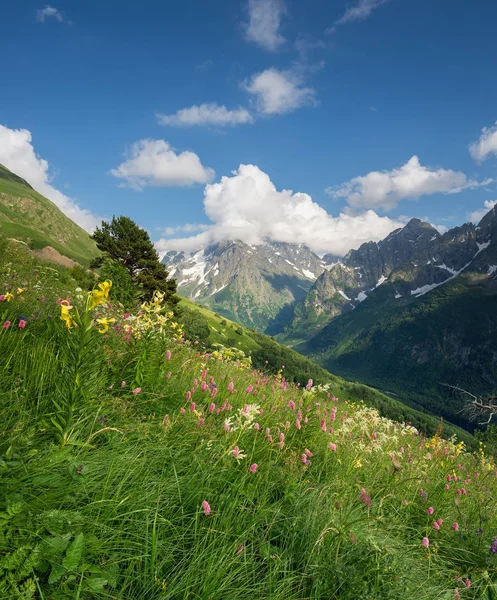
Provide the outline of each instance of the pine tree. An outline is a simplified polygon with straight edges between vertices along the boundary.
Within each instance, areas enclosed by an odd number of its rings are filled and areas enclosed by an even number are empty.
[[[176,294],[176,280],[168,278],[169,273],[161,262],[147,232],[141,228],[131,219],[124,216],[119,217],[113,217],[110,223],[103,221],[101,228],[97,228],[92,236],[100,250],[112,259],[120,262],[128,271],[134,283],[142,289],[144,299],[150,299],[156,289],[165,293],[165,302],[175,305],[178,301]],[[100,266],[97,261],[93,266]]]

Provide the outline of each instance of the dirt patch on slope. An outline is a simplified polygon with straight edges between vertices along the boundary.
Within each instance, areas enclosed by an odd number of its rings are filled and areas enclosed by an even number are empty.
[[[35,256],[44,261],[55,263],[66,267],[71,268],[77,265],[78,263],[71,259],[61,254],[54,248],[50,246],[47,246],[42,249],[34,251]]]

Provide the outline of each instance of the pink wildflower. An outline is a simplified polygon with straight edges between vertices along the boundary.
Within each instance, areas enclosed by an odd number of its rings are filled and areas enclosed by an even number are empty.
[[[171,376],[173,374],[170,372],[168,372],[166,376],[168,380]]]
[[[450,488],[449,484],[447,482],[445,485],[445,489],[447,492]]]
[[[440,527],[443,523],[443,519],[438,519],[437,522]]]
[[[302,454],[301,459],[303,464],[307,465],[308,463],[309,465],[308,456],[307,458],[306,454]]]
[[[313,453],[309,450],[306,448],[304,452],[307,455],[305,456],[312,457],[313,455]]]
[[[313,380],[311,379],[309,379],[307,384],[306,386],[306,390],[310,390],[312,388],[313,384]]]
[[[3,325],[3,329],[8,329],[10,327],[11,323],[8,319]]]
[[[230,425],[228,420],[226,419],[224,422],[223,426],[226,433],[229,433],[230,431]]]
[[[257,470],[258,469],[258,465],[255,463],[251,465],[249,469],[251,473],[255,473]]]
[[[191,391],[187,391],[186,394],[186,400],[188,403],[191,399]]]
[[[209,407],[209,412],[212,413],[215,411],[216,405],[215,403],[211,403]]]
[[[257,423],[254,424],[254,429],[257,431],[261,430],[260,429],[260,425]]]
[[[205,499],[202,503],[202,509],[204,513],[204,515],[208,516],[211,512],[211,508],[209,504]]]
[[[427,513],[428,515],[432,515],[434,513],[434,509],[433,507],[429,507],[427,510]]]
[[[208,386],[206,382],[204,381],[202,381],[201,386],[201,390],[204,391],[208,388]]]
[[[205,419],[202,417],[201,417],[198,422],[199,426],[199,427],[203,427],[205,423]]]
[[[327,427],[326,420],[324,419],[322,419],[320,423],[321,430],[326,433],[327,431]]]
[[[430,544],[429,539],[428,537],[424,537],[422,540],[422,545],[424,548],[428,548]]]
[[[293,400],[290,400],[288,403],[288,407],[293,410],[295,409],[295,404]]]
[[[246,393],[249,394],[252,392],[253,388],[252,384],[251,386],[250,384],[246,389]]]
[[[196,408],[196,403],[194,402],[193,401],[190,405],[190,412],[194,412]]]
[[[136,395],[140,394],[141,390],[141,389],[142,388],[138,387],[133,390],[132,391],[133,394]]]
[[[301,423],[299,419],[297,419],[295,423],[296,428],[299,430],[301,429]]]
[[[461,597],[459,592],[457,588],[454,588],[454,600],[461,600]]]
[[[370,507],[372,503],[371,497],[368,495],[364,487],[361,490],[360,497],[361,501],[367,506]]]
[[[214,389],[213,387],[211,394],[211,398],[214,399],[216,397],[217,393],[217,387],[215,387]]]
[[[337,448],[336,444],[332,443],[329,443],[328,446],[334,453],[337,449]]]
[[[440,526],[437,521],[433,522],[433,526],[436,531],[440,530]]]
[[[237,553],[238,555],[241,554],[244,548],[244,546],[242,545],[240,545],[237,550]]]
[[[467,578],[464,583],[466,588],[472,587],[471,586],[471,582],[469,578]]]
[[[24,329],[26,325],[26,321],[22,319],[19,322],[19,327],[20,329]]]
[[[186,412],[186,410],[182,407],[181,409],[180,407],[180,412],[181,414],[185,414]]]
[[[458,531],[459,529],[459,524],[456,522],[454,522],[452,526],[452,528],[454,531]]]
[[[166,360],[170,360],[171,358],[171,352],[172,351],[168,350],[166,352]]]
[[[233,392],[234,386],[234,385],[233,381],[230,381],[228,385],[228,390],[229,392]]]
[[[239,447],[237,446],[236,445],[232,452],[234,458],[237,458],[240,453]]]
[[[201,378],[202,380],[206,379],[207,375],[207,371],[205,368],[202,372]]]

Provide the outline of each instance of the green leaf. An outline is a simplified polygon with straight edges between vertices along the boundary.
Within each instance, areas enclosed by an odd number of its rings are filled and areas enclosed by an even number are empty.
[[[66,555],[63,561],[63,565],[68,571],[72,571],[76,569],[81,559],[84,547],[84,533],[78,533],[75,538],[67,550]]]
[[[93,592],[100,592],[104,591],[104,587],[109,583],[105,578],[99,577],[89,577],[85,582],[88,589]]]
[[[58,582],[61,578],[67,571],[62,565],[55,565],[52,569],[48,581],[49,584],[52,584]]]

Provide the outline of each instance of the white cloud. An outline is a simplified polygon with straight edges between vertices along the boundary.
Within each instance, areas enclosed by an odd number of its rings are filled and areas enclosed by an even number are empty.
[[[131,149],[130,157],[116,168],[111,170],[110,174],[125,181],[125,185],[140,191],[144,186],[187,186],[197,183],[205,183],[211,180],[215,175],[214,169],[204,167],[196,154],[190,151],[185,151],[177,154],[165,140],[159,139],[143,139],[134,143]]]
[[[476,224],[478,224],[483,217],[487,214],[487,212],[497,205],[497,200],[494,201],[488,200],[484,202],[484,207],[468,214],[468,220]]]
[[[32,144],[32,133],[25,129],[16,130],[0,125],[0,162],[14,173],[24,179],[37,191],[52,201],[64,214],[88,231],[92,231],[102,221],[87,210],[80,208],[76,202],[55,188],[50,183],[49,166],[48,162],[37,155]]]
[[[186,223],[186,224],[173,227],[167,227],[162,231],[162,235],[166,236],[170,236],[179,233],[191,233],[199,231],[207,231],[210,227],[209,225],[192,223]]]
[[[342,16],[334,25],[340,25],[359,20],[364,20],[368,18],[374,10],[390,1],[391,0],[360,0],[356,5],[348,8]]]
[[[374,208],[393,209],[401,199],[416,199],[421,196],[436,193],[444,193],[448,194],[457,193],[465,189],[475,188],[490,183],[491,179],[480,182],[469,179],[463,172],[443,169],[434,170],[421,165],[418,156],[413,156],[408,162],[399,168],[391,171],[373,171],[364,176],[358,176],[340,186],[333,188],[327,188],[326,192],[334,197],[347,199],[348,203],[355,208]]]
[[[489,157],[492,154],[497,155],[497,122],[491,127],[482,129],[482,133],[478,141],[469,145],[469,150],[473,160],[482,161]]]
[[[306,193],[294,193],[290,190],[278,191],[267,174],[254,165],[242,165],[229,177],[222,177],[220,182],[207,185],[204,192],[204,211],[213,224],[205,231],[197,235],[180,239],[160,239],[156,244],[159,251],[174,250],[194,250],[211,243],[223,240],[239,239],[249,244],[259,244],[267,240],[305,244],[315,252],[342,255],[352,248],[356,248],[366,241],[383,239],[388,233],[404,224],[385,217],[379,217],[372,209],[357,215],[344,212],[337,217],[330,215]]]
[[[163,125],[181,126],[185,127],[200,126],[232,126],[241,124],[252,123],[254,119],[250,112],[242,106],[232,110],[228,110],[226,106],[220,106],[215,103],[205,103],[198,106],[194,105],[190,107],[179,110],[175,113],[170,115],[157,115],[159,123]]]
[[[280,71],[275,68],[270,68],[260,73],[254,74],[249,81],[243,84],[244,89],[250,94],[255,96],[255,104],[258,111],[265,115],[281,114],[291,112],[303,106],[316,104],[315,90],[307,87],[302,87],[302,80],[295,72],[289,71]]]
[[[283,0],[249,0],[248,5],[249,21],[246,27],[246,36],[247,40],[252,41],[268,51],[276,51],[281,45],[285,43],[285,39],[279,32],[282,15],[287,11]]]
[[[37,12],[37,21],[44,23],[47,18],[55,18],[59,23],[63,22],[63,17],[59,10],[47,4],[43,9],[39,9]]]

